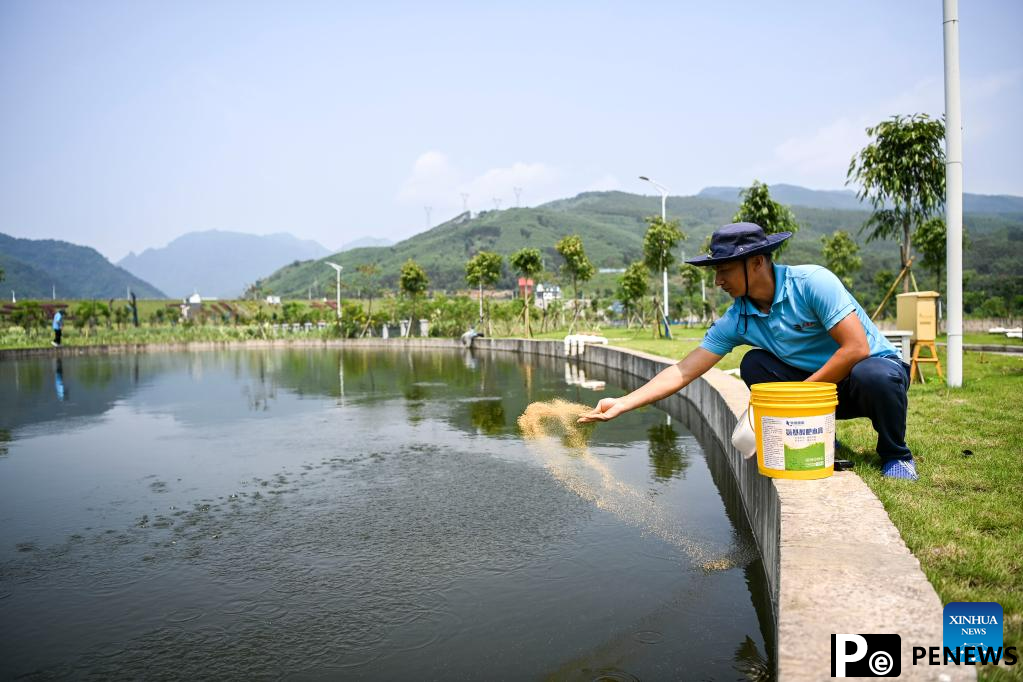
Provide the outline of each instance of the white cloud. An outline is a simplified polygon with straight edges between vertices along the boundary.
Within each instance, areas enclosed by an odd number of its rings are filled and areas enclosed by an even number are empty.
[[[454,188],[458,183],[458,174],[443,153],[436,151],[429,151],[420,155],[414,163],[412,173],[405,181],[398,192],[398,200],[404,203],[429,204],[436,201],[448,193],[454,194]]]
[[[897,114],[927,113],[936,117],[944,112],[943,82],[932,77],[919,82],[913,87],[895,96],[848,115],[842,116],[819,127],[811,128],[807,133],[786,139],[774,148],[773,160],[754,170],[752,175],[774,181],[783,181],[819,188],[831,188],[843,185],[850,160],[868,141],[866,128]]]
[[[541,162],[529,163],[517,162],[507,167],[493,168],[459,185],[458,191],[468,193],[472,204],[478,208],[481,204],[489,208],[493,205],[493,199],[498,198],[504,208],[515,206],[514,188],[519,187],[522,191],[520,205],[534,205],[551,199],[562,177],[562,173],[556,169]]]
[[[400,203],[433,207],[433,216],[441,220],[462,210],[462,194],[467,194],[470,210],[477,211],[494,209],[494,199],[499,200],[502,209],[514,207],[516,203],[515,188],[520,188],[519,206],[533,206],[574,195],[582,191],[616,190],[621,185],[614,175],[605,174],[588,183],[581,178],[593,171],[566,170],[544,162],[531,162],[517,161],[505,166],[497,166],[474,175],[460,168],[439,151],[429,151],[419,156],[414,163],[412,172],[399,189],[396,198]]]

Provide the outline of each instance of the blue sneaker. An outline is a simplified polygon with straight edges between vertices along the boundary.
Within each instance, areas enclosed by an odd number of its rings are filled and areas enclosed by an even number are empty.
[[[919,477],[916,471],[914,459],[908,460],[888,460],[883,463],[881,468],[883,477],[887,478],[911,480],[918,480]]]

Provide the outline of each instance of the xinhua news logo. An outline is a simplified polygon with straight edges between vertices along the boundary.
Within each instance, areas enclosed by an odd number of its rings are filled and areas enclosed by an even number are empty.
[[[831,677],[898,677],[901,673],[901,637],[897,634],[831,634]]]
[[[974,663],[981,657],[987,660],[989,651],[1001,653],[1003,645],[1003,608],[998,602],[951,602],[945,606],[943,613],[943,648],[953,651],[958,647],[963,653],[969,663]]]

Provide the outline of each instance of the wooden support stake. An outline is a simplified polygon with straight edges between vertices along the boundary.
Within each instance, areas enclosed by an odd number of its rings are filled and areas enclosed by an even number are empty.
[[[895,279],[882,301],[871,317],[871,321],[874,321],[884,308],[897,286],[906,275],[910,268],[915,257],[911,257]]]

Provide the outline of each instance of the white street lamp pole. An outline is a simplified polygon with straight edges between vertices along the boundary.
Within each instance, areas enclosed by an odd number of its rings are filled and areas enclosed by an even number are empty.
[[[340,287],[341,273],[343,269],[343,266],[330,262],[326,263],[336,271],[336,307],[337,305],[336,315],[339,327],[340,327],[342,320],[342,313],[340,293]]]
[[[945,77],[946,159],[946,211],[947,239],[946,247],[947,295],[947,386],[960,387],[963,381],[962,267],[962,235],[963,179],[962,120],[960,86],[958,0],[944,0],[943,7],[944,57]]]
[[[663,314],[667,338],[671,338],[670,329],[668,325],[668,276],[667,267],[665,266],[663,273]],[[650,178],[646,176],[639,176],[640,179],[648,182],[655,186],[661,194],[662,204],[662,223],[666,223],[666,201],[668,194],[668,189]]]

